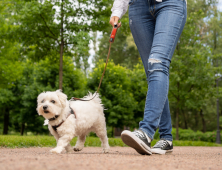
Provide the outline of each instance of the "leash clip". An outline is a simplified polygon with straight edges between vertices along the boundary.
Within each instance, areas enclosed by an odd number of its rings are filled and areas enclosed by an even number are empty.
[[[115,24],[112,30],[110,37],[109,42],[113,43],[117,32],[118,27],[117,24]]]

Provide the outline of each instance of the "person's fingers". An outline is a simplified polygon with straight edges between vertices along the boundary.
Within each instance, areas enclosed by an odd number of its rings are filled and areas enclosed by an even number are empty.
[[[119,28],[119,24],[121,27],[121,22],[120,24],[118,23],[119,19],[119,17],[115,16],[111,17],[109,24],[110,23],[114,28],[114,24],[115,26],[117,24]]]
[[[118,27],[117,28],[121,27],[121,22],[117,24]]]
[[[117,25],[119,20],[119,17],[115,16],[114,17],[114,25]]]
[[[113,26],[114,26],[114,24],[115,18],[114,20],[115,16],[114,16],[112,17],[111,18],[109,23]]]

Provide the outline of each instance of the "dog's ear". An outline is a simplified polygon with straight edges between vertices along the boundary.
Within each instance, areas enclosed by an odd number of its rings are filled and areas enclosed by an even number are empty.
[[[68,96],[63,93],[62,94],[62,90],[58,89],[60,90],[56,90],[56,93],[60,101],[63,108],[66,106],[67,97]]]
[[[39,116],[42,114],[38,111],[38,107],[37,106],[36,110]]]

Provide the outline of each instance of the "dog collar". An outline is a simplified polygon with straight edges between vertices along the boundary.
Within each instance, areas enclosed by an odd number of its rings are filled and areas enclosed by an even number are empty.
[[[60,115],[56,115],[56,116],[47,120],[51,121],[56,120],[59,116]]]
[[[52,128],[55,130],[53,131],[57,131],[58,130],[56,129],[64,123],[64,119],[59,125],[52,126]],[[75,118],[77,118],[75,113],[71,107],[70,108],[71,110],[66,119],[72,114],[74,114]],[[53,119],[52,117],[51,119]],[[55,115],[55,117],[56,117],[56,116]],[[57,115],[57,117],[58,117],[58,116]],[[55,120],[55,119],[54,118],[54,120]]]

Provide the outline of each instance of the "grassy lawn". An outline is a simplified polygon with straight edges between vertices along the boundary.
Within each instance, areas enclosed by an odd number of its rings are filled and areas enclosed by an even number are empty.
[[[39,147],[52,147],[56,146],[56,141],[53,136],[28,136],[0,135],[0,147],[14,148]],[[174,146],[215,146],[222,147],[222,144],[210,143],[211,142],[193,141],[175,141],[177,140],[173,141]],[[88,146],[96,147],[101,146],[101,143],[99,138],[95,137],[87,137],[86,140],[85,144],[86,148]],[[122,141],[120,138],[109,138],[109,142],[110,146],[119,146],[123,147],[126,146]],[[77,138],[75,138],[71,141],[71,145],[74,146],[76,142]],[[155,144],[157,140],[152,141],[152,145],[154,145]]]

